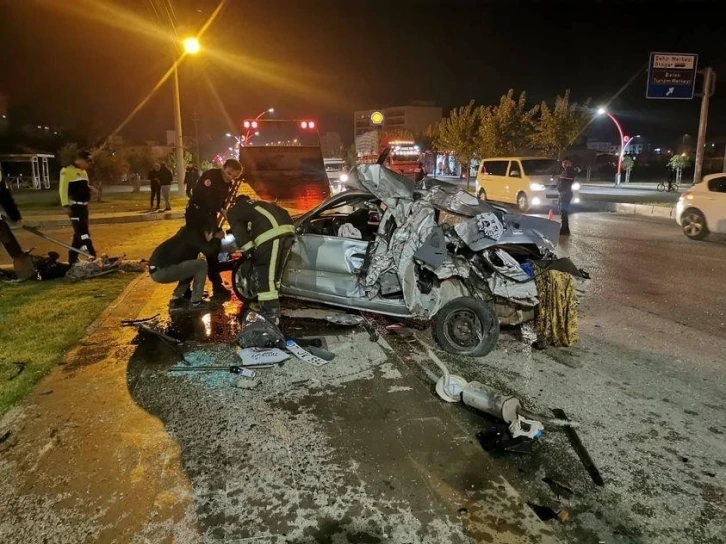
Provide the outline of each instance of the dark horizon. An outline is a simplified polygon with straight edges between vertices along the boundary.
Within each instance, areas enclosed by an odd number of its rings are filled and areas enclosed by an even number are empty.
[[[198,112],[201,144],[215,145],[244,120],[272,106],[279,118],[317,118],[321,132],[334,131],[351,143],[353,110],[400,105],[416,100],[434,100],[446,112],[473,99],[479,104],[493,104],[510,88],[526,92],[533,105],[571,89],[572,99],[581,102],[590,97],[592,106],[608,103],[629,134],[640,134],[654,142],[674,141],[684,133],[697,134],[700,99],[675,101],[645,99],[647,61],[651,51],[700,54],[699,68],[709,66],[726,75],[714,2],[590,2],[588,9],[571,2],[477,2],[472,0],[356,3],[269,0],[262,5],[250,2],[229,2],[202,39],[203,51],[180,66],[184,131],[188,135],[194,131],[193,117]],[[197,29],[217,4],[210,0],[134,0],[122,4],[100,3],[124,8],[105,17],[99,3],[79,2],[73,10],[50,0],[2,4],[0,37],[6,65],[0,69],[0,93],[9,96],[9,113],[16,120],[43,126],[88,127],[102,136],[114,130],[171,65],[172,52],[159,30],[155,37],[153,24],[173,18],[180,34]],[[166,83],[121,133],[128,139],[165,141],[165,131],[173,129],[171,81]],[[711,103],[709,138],[726,136],[725,94],[718,87]],[[611,122],[596,121],[586,135],[614,142],[617,133]],[[137,20],[132,25],[122,17],[129,14]]]

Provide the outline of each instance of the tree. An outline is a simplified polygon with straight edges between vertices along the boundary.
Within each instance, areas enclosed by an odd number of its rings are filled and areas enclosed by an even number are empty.
[[[538,109],[538,105],[528,109],[526,102],[526,93],[522,92],[518,98],[514,100],[514,89],[510,89],[507,93],[501,97],[498,105],[490,107],[483,107],[479,109],[480,120],[478,153],[481,157],[508,156],[520,153],[529,145],[534,128],[534,119]]]
[[[75,142],[68,142],[59,148],[57,152],[59,162],[62,168],[72,164],[80,149],[79,145]]]
[[[467,186],[469,179],[469,166],[478,149],[478,133],[480,122],[480,114],[472,99],[468,105],[451,110],[449,117],[442,119],[433,131],[434,136],[433,145],[439,150],[453,153],[466,172]]]
[[[201,162],[201,166],[200,167],[202,172],[204,172],[213,168],[214,166],[213,162],[209,160],[206,159]]]
[[[543,101],[540,106],[540,114],[535,123],[534,130],[531,140],[534,147],[552,155],[556,155],[560,158],[563,151],[578,141],[585,129],[592,119],[592,115],[587,107],[590,101],[589,97],[583,104],[570,103],[570,91],[568,88],[562,96],[557,96],[552,107]]]
[[[356,147],[355,143],[348,148],[346,155],[346,160],[349,167],[355,166],[358,162],[358,159]]]
[[[630,183],[630,178],[631,172],[635,164],[635,159],[630,155],[625,155],[622,160],[622,168],[626,171],[625,183]]]
[[[176,152],[172,151],[167,158],[166,163],[170,170],[176,175]],[[183,153],[184,161],[184,165],[192,163],[192,156],[190,152],[185,149]]]
[[[128,165],[129,172],[145,176],[149,172],[156,162],[152,150],[150,146],[144,145],[145,146],[131,147],[125,149],[122,155]]]
[[[125,158],[119,153],[110,150],[102,149],[96,149],[92,154],[91,175],[92,184],[97,188],[97,199],[100,203],[102,196],[103,183],[113,183],[120,181],[121,177],[128,172],[129,165]]]
[[[682,170],[690,165],[690,160],[689,156],[684,153],[682,154],[677,154],[672,156],[668,163],[668,167],[676,171],[676,183],[680,183],[682,178]]]

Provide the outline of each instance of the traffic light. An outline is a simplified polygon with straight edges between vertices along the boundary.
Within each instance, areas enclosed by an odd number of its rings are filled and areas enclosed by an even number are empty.
[[[248,128],[247,129],[251,128],[255,129],[259,126],[256,120],[245,120],[243,124],[244,128]]]
[[[315,129],[316,125],[315,121],[311,120],[304,120],[300,122],[300,127],[303,129]]]

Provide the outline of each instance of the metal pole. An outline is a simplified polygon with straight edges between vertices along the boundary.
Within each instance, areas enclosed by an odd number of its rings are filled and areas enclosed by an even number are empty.
[[[616,126],[620,136],[620,151],[618,157],[618,161],[616,177],[616,185],[620,185],[621,179],[621,174],[622,162],[625,144],[624,138],[624,134],[621,126],[617,120],[612,114],[608,112],[607,114],[609,118],[613,121]]]
[[[713,90],[713,79],[715,75],[712,68],[708,67],[704,70],[703,96],[702,97],[696,153],[694,167],[693,184],[700,182],[702,174],[707,124],[710,96]]]
[[[182,134],[182,124],[181,113],[180,94],[178,70],[175,64],[174,73],[174,110],[175,132],[176,173],[178,188],[178,196],[185,196],[184,177],[185,168],[184,159],[184,154]]]
[[[196,163],[198,168],[201,168],[201,159],[199,141],[198,122],[199,120],[198,115],[195,111],[194,117],[195,131],[196,153]]]

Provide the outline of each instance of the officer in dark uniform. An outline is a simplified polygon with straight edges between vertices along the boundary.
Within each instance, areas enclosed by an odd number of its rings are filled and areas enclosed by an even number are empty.
[[[563,169],[559,177],[557,187],[559,195],[559,203],[561,218],[561,226],[560,235],[570,235],[569,222],[569,210],[571,201],[573,197],[573,191],[572,187],[575,179],[575,171],[569,158],[565,158],[562,162]]]
[[[293,241],[294,225],[292,219],[286,210],[270,202],[250,200],[248,196],[240,196],[228,212],[228,220],[237,245],[244,252],[248,252],[252,260],[261,314],[276,325],[279,324],[280,307],[278,290],[285,262]]]
[[[225,206],[233,181],[241,175],[242,169],[240,163],[234,159],[228,159],[221,169],[213,168],[203,173],[192,191],[185,213],[186,226],[199,231],[211,220],[218,225],[218,214],[220,213],[226,218]],[[218,301],[229,300],[231,293],[224,285],[221,278],[218,256],[220,248],[219,240],[215,239],[214,249],[205,255],[208,266],[208,275],[213,287],[213,298]]]
[[[91,188],[87,171],[91,161],[90,153],[86,151],[80,151],[75,157],[72,164],[63,168],[60,174],[59,194],[61,203],[68,211],[74,233],[71,246],[89,254],[95,258],[96,252],[90,237],[89,226],[89,216],[88,205],[91,198]],[[78,261],[79,255],[76,251],[69,251],[69,264],[73,265]]]
[[[190,198],[193,190],[196,184],[200,177],[200,172],[198,168],[191,162],[186,168],[185,178],[184,181],[186,188],[186,195]]]
[[[22,216],[13,198],[10,190],[6,183],[2,178],[2,172],[0,169],[0,242],[6,249],[11,258],[18,258],[24,255],[21,247],[11,230],[6,218],[14,225],[18,227],[22,226]]]

